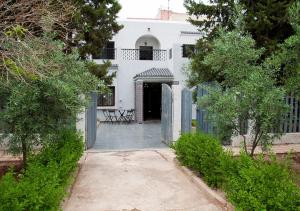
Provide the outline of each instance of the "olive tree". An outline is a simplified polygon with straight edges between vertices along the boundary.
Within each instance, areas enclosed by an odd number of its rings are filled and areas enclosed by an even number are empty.
[[[274,139],[281,136],[280,123],[287,111],[287,106],[284,101],[284,98],[286,93],[284,89],[276,86],[276,69],[271,69],[269,65],[259,63],[258,61],[265,49],[256,49],[255,42],[249,34],[243,34],[237,30],[226,32],[220,30],[218,37],[213,40],[212,45],[212,50],[203,60],[203,65],[209,65],[214,73],[220,77],[225,78],[221,84],[216,82],[216,86],[208,88],[209,94],[200,100],[200,104],[206,108],[208,112],[208,118],[216,128],[216,133],[222,137],[226,136],[239,135],[243,137],[244,151],[252,156],[256,147],[260,144],[264,146],[271,144]],[[248,128],[249,132],[246,136],[244,122],[249,122]],[[250,153],[247,149],[247,143],[251,143],[251,148]]]
[[[87,105],[88,99],[81,98],[80,95],[87,95],[98,87],[102,87],[103,83],[87,70],[87,66],[85,61],[79,60],[79,54],[75,52],[68,54],[63,53],[64,44],[60,41],[54,41],[52,35],[45,35],[41,37],[37,37],[27,33],[25,29],[21,27],[14,27],[1,37],[0,66],[0,85],[1,101],[4,102],[0,115],[0,119],[4,124],[3,130],[4,132],[0,140],[9,147],[10,152],[23,155],[23,160],[26,166],[27,157],[35,147],[43,146],[43,141],[48,139],[45,137],[56,135],[58,131],[69,127],[76,118],[77,114]]]

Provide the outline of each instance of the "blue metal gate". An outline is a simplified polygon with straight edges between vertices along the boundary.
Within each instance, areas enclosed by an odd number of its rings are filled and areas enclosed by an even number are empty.
[[[185,88],[182,90],[182,94],[181,101],[182,99],[181,106],[181,133],[187,133],[191,132],[192,128],[192,93],[189,89]]]
[[[172,136],[173,130],[172,132],[173,108],[172,110],[173,98],[172,89],[166,84],[162,84],[162,104],[161,123],[161,131],[162,141],[168,145],[169,145],[172,143],[173,139],[173,134]]]
[[[91,100],[90,105],[86,111],[86,138],[87,136],[86,145],[87,149],[89,149],[93,147],[95,143],[96,139],[97,129],[97,93],[91,93]]]
[[[213,129],[212,125],[207,119],[206,114],[207,116],[207,112],[206,110],[198,106],[197,107],[197,131],[199,131],[207,133],[213,133]],[[204,96],[208,94],[208,91],[205,89],[200,85],[197,88],[197,98],[198,100],[202,98]],[[206,86],[210,84],[207,83],[204,83],[202,84]]]

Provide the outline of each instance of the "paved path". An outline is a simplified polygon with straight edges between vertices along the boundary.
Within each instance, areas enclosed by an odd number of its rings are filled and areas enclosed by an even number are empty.
[[[156,150],[130,151],[108,152],[104,153],[94,152],[88,152],[72,191],[70,198],[64,206],[64,210],[69,211],[91,211],[95,210],[100,211],[208,211],[221,210],[216,203],[194,185],[175,165],[173,161],[174,155],[170,149],[160,149]]]
[[[160,122],[146,122],[143,124],[137,124],[133,123],[129,124],[117,124],[101,123],[98,128],[97,133],[97,139],[95,144],[93,148],[96,149],[106,150],[133,149],[158,148],[164,148],[167,146],[161,142],[161,126]]]

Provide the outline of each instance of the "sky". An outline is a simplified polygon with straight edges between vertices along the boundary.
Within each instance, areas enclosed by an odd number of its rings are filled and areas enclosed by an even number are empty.
[[[122,5],[122,9],[119,14],[120,19],[125,19],[129,17],[138,18],[154,18],[157,14],[160,7],[167,9],[168,5],[168,0],[119,0],[120,4]],[[174,11],[175,12],[184,12],[186,11],[183,5],[184,0],[170,0],[170,9]]]

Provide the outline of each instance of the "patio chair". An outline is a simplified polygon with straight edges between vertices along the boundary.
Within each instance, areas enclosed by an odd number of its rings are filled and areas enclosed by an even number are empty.
[[[103,114],[105,118],[105,122],[110,122],[111,121],[107,110],[102,110]]]
[[[113,123],[118,121],[118,118],[116,114],[115,110],[107,110],[108,114],[108,117],[111,123],[113,124]]]
[[[135,110],[133,109],[129,109],[131,110],[127,110],[125,117],[127,122],[130,123],[133,121],[134,121],[134,114]]]

